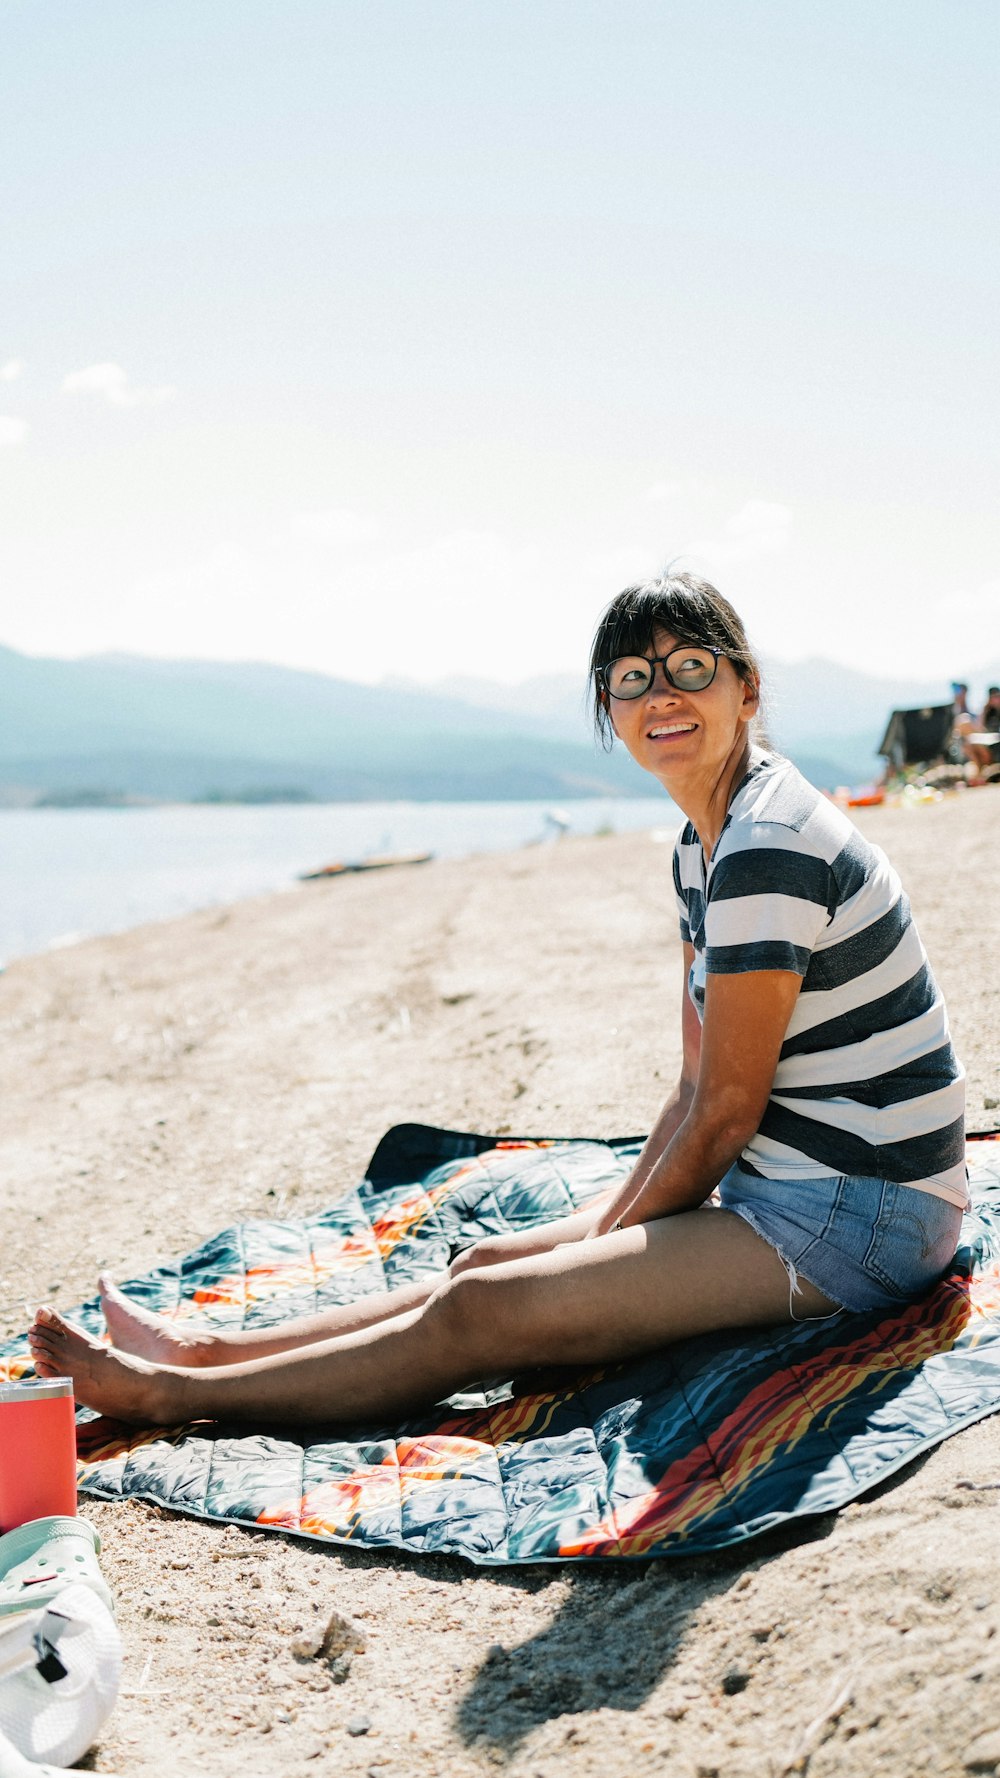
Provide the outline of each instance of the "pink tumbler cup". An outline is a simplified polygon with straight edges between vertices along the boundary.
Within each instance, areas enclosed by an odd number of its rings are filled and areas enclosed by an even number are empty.
[[[26,1383],[0,1383],[0,1533],[5,1533],[30,1520],[54,1515],[75,1516],[77,1508],[75,1413],[72,1380],[58,1378]]]

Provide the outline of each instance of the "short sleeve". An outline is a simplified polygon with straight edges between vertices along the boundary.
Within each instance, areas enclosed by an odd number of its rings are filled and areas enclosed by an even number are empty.
[[[830,920],[837,893],[830,865],[809,852],[769,846],[758,829],[752,847],[736,849],[717,859],[710,881],[705,917],[706,973],[724,974],[768,970],[789,971],[805,977],[816,942]]]

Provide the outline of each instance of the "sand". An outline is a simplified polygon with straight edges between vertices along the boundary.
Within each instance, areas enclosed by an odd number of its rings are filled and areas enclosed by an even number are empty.
[[[1000,1770],[1000,1418],[956,1437],[848,1510],[724,1558],[481,1574],[459,1561],[321,1548],[164,1515],[141,1504],[83,1503],[101,1533],[127,1651],[123,1698],[91,1764],[120,1774],[311,1774],[477,1774],[503,1766],[520,1775],[660,1773],[764,1778],[807,1767],[812,1778]],[[388,1124],[412,1118],[503,1133],[618,1135],[646,1129],[678,1063],[679,949],[664,837],[631,835],[565,840],[550,846],[320,884],[18,962],[0,980],[4,1080],[0,1164],[4,1227],[0,1313],[4,1333],[24,1326],[25,1304],[46,1298],[66,1306],[90,1293],[99,1262],[133,1275],[244,1213],[313,1211],[356,1181]],[[986,789],[925,808],[861,812],[858,824],[891,853],[911,895],[969,1075],[970,1128],[999,1123],[1000,793]],[[295,1658],[294,1639],[337,1607],[368,1636],[344,1683],[334,1685],[323,1662]]]

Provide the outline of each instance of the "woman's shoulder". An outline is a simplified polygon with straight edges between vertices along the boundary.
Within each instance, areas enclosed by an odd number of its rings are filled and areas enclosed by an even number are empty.
[[[750,766],[732,801],[730,813],[731,820],[750,823],[767,821],[799,831],[813,818],[819,805],[825,801],[821,792],[806,779],[789,759],[772,749],[762,750],[754,748]]]
[[[749,770],[732,802],[719,847],[728,840],[727,851],[747,846],[774,845],[783,850],[800,850],[814,853],[832,863],[844,848],[874,850],[834,802],[806,779],[790,760],[771,749],[754,753]]]
[[[767,885],[774,894],[804,892],[833,906],[851,898],[866,884],[882,883],[884,896],[891,900],[900,893],[900,885],[885,854],[867,839],[832,800],[805,779],[791,762],[770,751],[753,765],[730,809],[730,818],[712,858],[715,893],[738,893],[740,885]]]

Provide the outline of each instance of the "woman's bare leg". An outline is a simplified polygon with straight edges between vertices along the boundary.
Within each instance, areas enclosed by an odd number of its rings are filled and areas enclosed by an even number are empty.
[[[178,1322],[155,1314],[129,1299],[106,1273],[98,1279],[102,1310],[115,1348],[159,1364],[188,1368],[218,1367],[293,1350],[373,1327],[423,1305],[441,1285],[442,1274],[390,1291],[373,1293],[357,1300],[274,1325],[238,1330],[214,1329],[196,1321]],[[586,1236],[598,1213],[597,1205],[554,1222],[478,1243],[455,1261],[452,1272],[531,1256]]]
[[[205,1417],[304,1425],[390,1416],[433,1402],[478,1377],[542,1365],[613,1362],[683,1337],[735,1325],[776,1324],[790,1320],[789,1280],[781,1259],[741,1218],[715,1209],[694,1211],[493,1267],[473,1268],[443,1284],[424,1305],[377,1325],[283,1354],[207,1369],[171,1369],[117,1353],[63,1322],[53,1310],[40,1311],[29,1339],[40,1375],[71,1375],[79,1399],[101,1412],[138,1423],[174,1424]],[[799,1313],[820,1313],[834,1305],[800,1279]]]
[[[355,1301],[267,1327],[227,1330],[196,1320],[177,1322],[147,1310],[127,1297],[106,1274],[99,1278],[101,1305],[114,1348],[169,1367],[199,1368],[223,1366],[313,1345],[341,1334],[360,1331],[422,1305],[441,1284],[441,1274],[395,1290],[375,1292]]]

